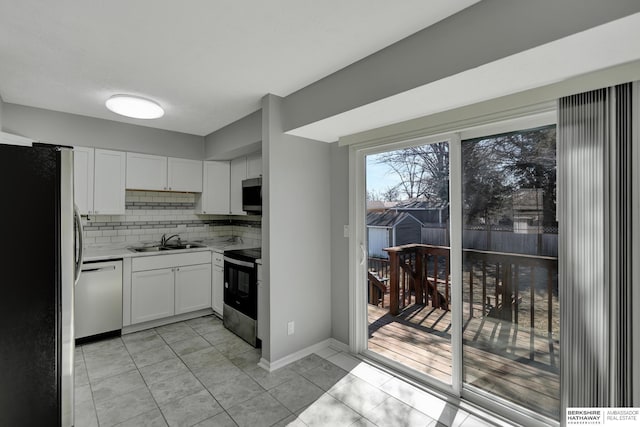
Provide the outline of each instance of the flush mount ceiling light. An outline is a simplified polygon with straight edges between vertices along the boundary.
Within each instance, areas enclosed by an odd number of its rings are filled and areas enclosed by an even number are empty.
[[[154,119],[162,117],[165,114],[163,108],[156,102],[148,99],[136,96],[119,94],[110,97],[105,103],[107,108],[111,111],[117,114],[132,118],[143,119]]]

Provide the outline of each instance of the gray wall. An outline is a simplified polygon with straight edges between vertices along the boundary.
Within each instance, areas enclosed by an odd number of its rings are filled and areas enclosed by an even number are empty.
[[[331,200],[330,195],[331,173],[330,144],[287,135],[283,133],[281,108],[282,98],[272,95],[263,97],[263,197],[267,200],[263,214],[263,257],[265,261],[263,278],[268,289],[270,305],[268,331],[262,357],[272,363],[331,337],[332,322],[331,317],[331,237],[328,231],[331,226]],[[295,322],[295,333],[287,336],[287,324],[290,320]]]
[[[0,94],[0,131],[4,130],[3,129],[3,111],[4,103],[2,98]]]
[[[261,149],[262,131],[262,112],[259,110],[241,119],[210,134],[205,137],[205,159],[210,160],[226,160],[235,158]]]
[[[600,0],[538,0],[534,1],[484,0],[444,20],[359,61],[286,97],[284,103],[285,130],[290,130],[417,87],[566,36],[640,11],[640,3],[636,0],[613,0],[604,2]]]
[[[24,106],[15,104],[5,103],[3,110],[3,125],[4,131],[46,142],[64,145],[83,146],[136,152],[201,160],[204,154],[204,137],[163,130],[72,114]]]
[[[349,152],[347,147],[339,147],[337,143],[332,143],[330,147],[331,175],[331,210],[330,215],[331,221],[331,314],[332,338],[340,341],[347,345],[349,344],[349,239],[344,237],[344,225],[349,224]]]
[[[640,2],[633,0],[602,2],[595,0],[544,0],[533,2],[514,2],[510,0],[485,0],[454,16],[353,64],[286,97],[283,101],[282,119],[285,130],[293,129],[439,79],[592,27],[640,11]],[[342,225],[348,224],[349,180],[348,149],[332,144],[331,153],[331,299],[332,337],[347,344],[349,335],[349,262],[348,241],[343,236]],[[553,98],[543,96],[538,102]],[[512,107],[502,108],[497,107],[498,112]]]

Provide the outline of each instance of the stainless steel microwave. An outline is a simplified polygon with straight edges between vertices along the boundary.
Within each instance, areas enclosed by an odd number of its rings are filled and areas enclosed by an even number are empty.
[[[260,177],[248,179],[242,181],[242,209],[250,214],[262,214],[262,178]]]

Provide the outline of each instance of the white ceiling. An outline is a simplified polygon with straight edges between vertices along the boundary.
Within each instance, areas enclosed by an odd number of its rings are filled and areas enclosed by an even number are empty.
[[[268,93],[285,96],[475,3],[480,0],[404,0],[398,2],[383,0],[193,0],[182,2],[167,0],[106,1],[86,0],[0,0],[0,94],[5,102],[72,113],[199,135],[205,135],[259,109],[262,96]],[[107,110],[103,102],[110,96],[119,93],[129,93],[151,98],[163,105],[167,114],[161,119],[150,121],[123,118]]]

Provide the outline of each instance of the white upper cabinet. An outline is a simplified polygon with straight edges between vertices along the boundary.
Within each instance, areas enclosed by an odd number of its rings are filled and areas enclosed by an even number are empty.
[[[167,160],[167,183],[168,189],[172,191],[195,192],[202,192],[203,188],[203,162],[201,161],[169,157]]]
[[[202,192],[202,161],[184,159],[136,153],[127,153],[127,178],[126,187],[130,189],[158,191]]]
[[[247,166],[246,157],[242,157],[231,160],[230,165],[230,213],[234,215],[247,215],[242,209],[242,181],[247,178]]]
[[[85,147],[74,147],[74,194],[75,202],[81,214],[119,215],[125,213],[125,188],[126,156],[124,152],[89,148]]]
[[[85,147],[74,147],[74,200],[77,207],[82,215],[93,213],[94,167],[94,149]]]
[[[167,191],[167,157],[127,152],[127,167],[126,188],[130,189],[160,191]]]
[[[203,167],[203,185],[201,197],[197,202],[196,211],[203,214],[230,214],[230,163],[227,161],[205,161]]]
[[[120,215],[125,214],[125,188],[126,166],[126,157],[125,152],[97,149],[95,149],[94,164],[94,214],[109,215]]]
[[[251,154],[246,157],[247,167],[247,178],[254,178],[262,176],[262,156],[260,152],[256,152]]]

